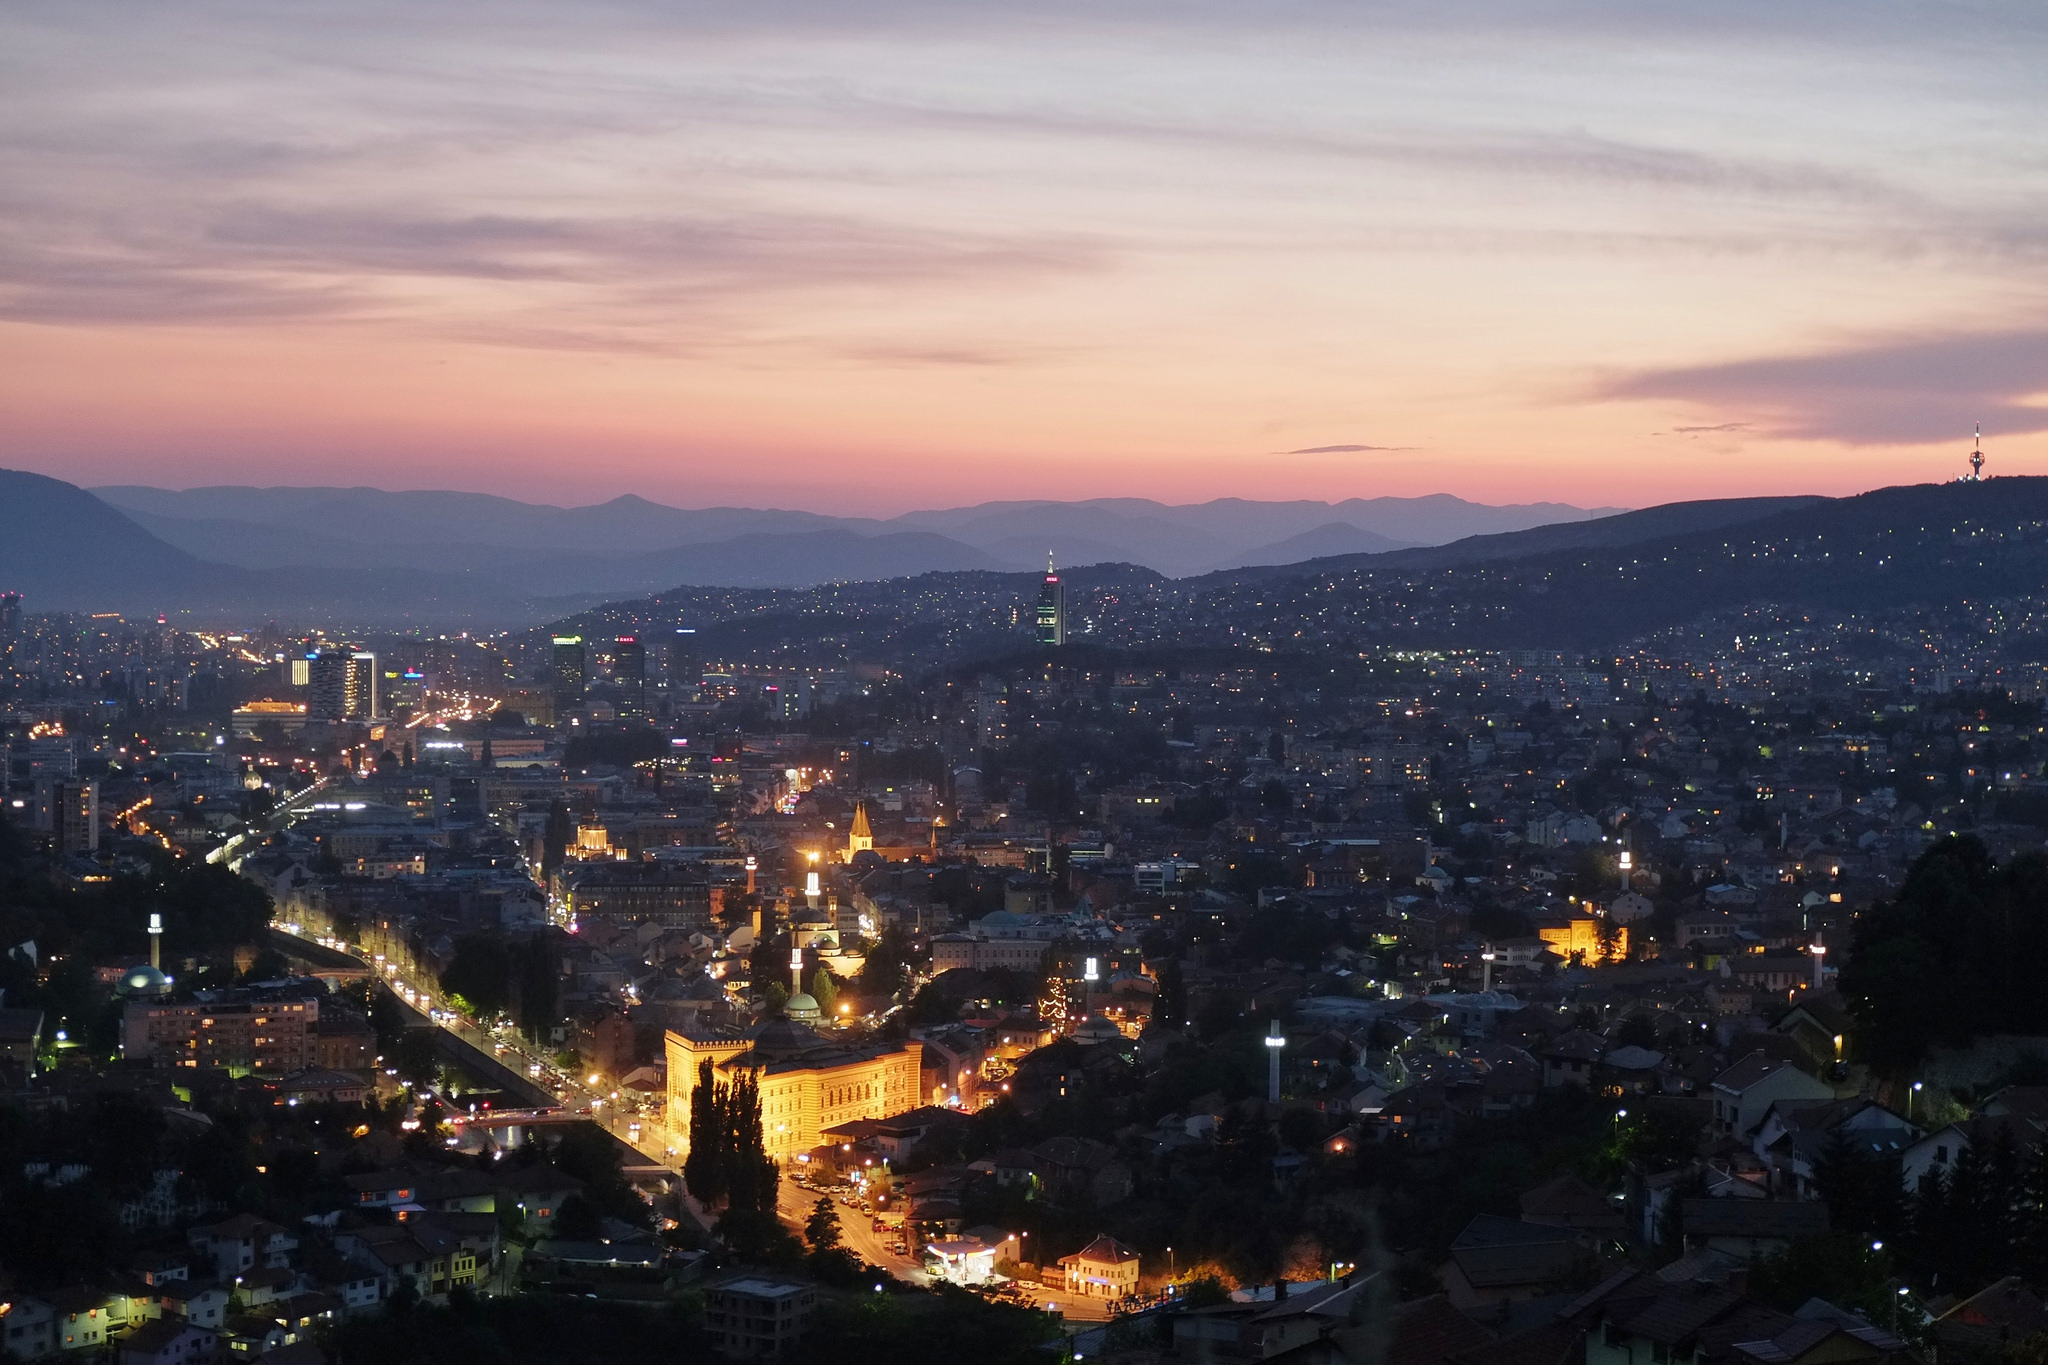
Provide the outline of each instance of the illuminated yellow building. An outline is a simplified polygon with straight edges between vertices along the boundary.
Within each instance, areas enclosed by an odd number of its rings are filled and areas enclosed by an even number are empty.
[[[855,854],[873,849],[875,844],[865,800],[857,801],[854,815],[849,830],[846,857],[850,860]]]
[[[1548,947],[1568,962],[1588,965],[1626,960],[1629,952],[1628,927],[1588,915],[1574,915],[1570,919],[1537,926],[1537,934]]]
[[[921,1091],[922,1044],[916,1041],[837,1042],[791,1020],[779,1019],[749,1033],[736,1030],[695,1030],[666,1033],[669,1131],[677,1151],[687,1154],[691,1094],[699,1082],[699,1065],[708,1058],[719,1077],[729,1080],[743,1070],[758,1069],[765,1145],[769,1156],[782,1161],[818,1146],[824,1130],[856,1119],[883,1119],[907,1112],[924,1103]]]

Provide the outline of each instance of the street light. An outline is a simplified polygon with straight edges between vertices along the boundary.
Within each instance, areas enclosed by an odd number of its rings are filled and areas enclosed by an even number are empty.
[[[1914,1107],[1914,1099],[1923,1088],[1924,1083],[1916,1081],[1911,1084],[1908,1096],[1907,1117],[1909,1121],[1912,1119]]]

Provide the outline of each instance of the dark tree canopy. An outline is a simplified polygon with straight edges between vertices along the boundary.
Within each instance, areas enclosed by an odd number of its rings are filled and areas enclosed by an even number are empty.
[[[1962,1045],[1991,1034],[2048,1034],[2048,998],[2031,983],[2032,968],[2048,954],[2048,858],[2031,853],[2000,866],[1978,839],[1963,835],[1942,840],[1917,859],[1895,899],[1876,907],[1860,921],[1841,985],[1857,1024],[1855,1039],[1858,1056],[1882,1073],[1902,1076],[1933,1047]]]

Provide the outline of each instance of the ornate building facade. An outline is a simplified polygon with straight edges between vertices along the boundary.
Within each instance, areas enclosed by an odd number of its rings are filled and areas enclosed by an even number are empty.
[[[699,1080],[700,1063],[708,1059],[722,1080],[749,1069],[758,1071],[765,1145],[770,1156],[782,1161],[818,1146],[824,1130],[855,1119],[886,1119],[921,1105],[922,1044],[914,1040],[839,1042],[785,1018],[752,1030],[705,1029],[666,1033],[668,1073],[668,1128],[678,1152],[687,1155],[690,1098]]]

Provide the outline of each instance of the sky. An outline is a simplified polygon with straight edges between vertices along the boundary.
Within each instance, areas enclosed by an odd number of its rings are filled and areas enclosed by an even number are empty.
[[[1330,498],[1451,492],[1480,501],[1639,506],[1682,498],[1858,489],[1956,476],[1980,421],[1991,474],[2048,471],[2048,6],[1933,2],[1225,0],[770,0],[128,3],[47,0],[0,7],[0,463],[92,485],[321,484],[464,488],[569,505],[633,493],[682,506],[736,504],[875,514],[1009,497]]]

